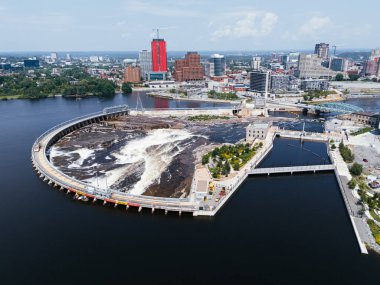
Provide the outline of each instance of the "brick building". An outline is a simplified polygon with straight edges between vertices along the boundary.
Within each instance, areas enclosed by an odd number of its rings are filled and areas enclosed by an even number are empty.
[[[175,65],[175,67],[174,76],[177,82],[185,81],[202,80],[204,75],[204,70],[200,62],[200,56],[198,53],[194,52],[188,52],[185,57],[185,59],[176,60]]]
[[[141,79],[140,68],[138,67],[129,66],[125,68],[124,75],[124,82],[127,83],[137,83],[141,81]]]

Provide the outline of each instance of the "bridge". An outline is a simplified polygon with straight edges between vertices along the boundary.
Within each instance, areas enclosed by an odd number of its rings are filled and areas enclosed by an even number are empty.
[[[262,168],[258,168],[254,169],[249,172],[250,175],[258,175],[283,174],[288,173],[292,174],[294,173],[311,172],[315,173],[321,171],[331,171],[335,169],[335,168],[334,164],[327,164],[325,165],[313,165],[305,166],[283,167]]]
[[[330,112],[343,114],[348,113],[346,114],[365,111],[360,107],[353,105],[345,103],[337,102],[332,102],[317,104],[316,104],[295,103],[272,100],[267,102],[270,104],[277,105],[287,107],[291,107],[300,109],[311,110],[318,112]]]

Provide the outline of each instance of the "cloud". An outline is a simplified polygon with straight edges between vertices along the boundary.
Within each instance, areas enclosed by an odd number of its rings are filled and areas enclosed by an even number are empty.
[[[232,13],[228,14],[223,20],[225,23],[229,18],[232,23],[224,24],[220,25],[220,27],[214,31],[212,35],[211,40],[217,40],[224,37],[242,38],[255,37],[261,37],[269,35],[273,30],[278,20],[278,16],[272,12],[262,11],[256,11],[252,10],[246,12]],[[212,25],[208,25],[211,27],[216,25],[212,20]]]
[[[125,3],[125,8],[128,12],[155,15],[155,16],[174,17],[194,17],[199,16],[199,12],[192,10],[187,7],[193,1],[186,1],[178,5],[177,6],[178,2],[169,0],[153,1],[152,2],[145,0],[127,0]]]
[[[331,24],[332,22],[330,18],[326,16],[325,17],[315,16],[303,25],[301,26],[300,31],[301,34],[312,35],[322,29]]]

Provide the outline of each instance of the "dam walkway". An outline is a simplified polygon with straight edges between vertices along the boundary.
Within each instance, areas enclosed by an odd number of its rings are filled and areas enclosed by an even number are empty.
[[[266,175],[275,174],[283,174],[288,173],[292,174],[294,173],[311,172],[315,173],[321,171],[332,171],[336,168],[334,164],[327,164],[325,165],[312,165],[304,166],[282,167],[261,168],[257,168],[253,169],[248,173],[251,175],[263,175],[268,174]]]

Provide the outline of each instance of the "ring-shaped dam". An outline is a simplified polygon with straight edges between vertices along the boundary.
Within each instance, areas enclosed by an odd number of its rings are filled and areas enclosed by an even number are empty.
[[[100,112],[94,113],[62,123],[50,129],[44,133],[34,142],[31,154],[32,166],[42,180],[52,186],[60,189],[93,199],[93,201],[99,200],[116,205],[124,205],[127,207],[137,207],[140,211],[144,208],[150,208],[152,212],[156,209],[162,209],[166,213],[169,211],[174,211],[179,213],[188,212],[195,214],[198,209],[197,203],[190,198],[165,198],[152,196],[138,195],[123,192],[113,189],[104,189],[92,186],[83,181],[78,180],[65,174],[52,164],[48,157],[48,150],[59,140],[70,133],[85,126],[107,120],[130,115],[131,110],[125,105],[107,108]]]

